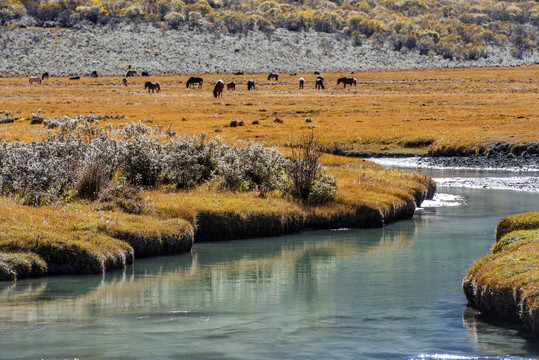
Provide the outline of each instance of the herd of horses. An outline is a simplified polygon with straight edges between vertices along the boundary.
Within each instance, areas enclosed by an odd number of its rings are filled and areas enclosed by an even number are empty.
[[[186,83],[186,88],[194,88],[197,83],[199,88],[202,88],[204,81],[202,77],[195,77],[191,76]],[[343,84],[344,89],[348,84],[350,88],[353,84],[357,89],[357,80],[352,77],[342,77],[337,80],[337,85]],[[159,82],[146,81],[144,85],[144,89],[148,89],[148,93],[160,92],[161,88]],[[221,97],[226,83],[222,80],[218,80],[215,85],[213,90],[213,94],[215,98]],[[39,83],[40,84],[50,76],[48,72],[44,72],[41,76],[31,76],[29,79],[29,84]],[[325,89],[324,78],[319,72],[314,72],[318,75],[315,81],[315,89]],[[128,70],[122,80],[124,86],[128,86],[128,77],[132,77],[137,76],[137,70]],[[269,81],[273,80],[278,82],[279,74],[273,72],[268,74],[267,80]],[[255,90],[255,80],[249,80],[247,83],[247,90]],[[226,84],[227,90],[236,90],[236,83],[232,81]],[[304,89],[305,83],[305,79],[301,76],[298,81],[299,83],[299,89]],[[94,71],[89,75],[93,77],[98,77],[97,71]],[[80,79],[80,76],[72,76],[69,80],[76,80]],[[140,75],[144,76],[149,76],[147,72],[143,71]]]

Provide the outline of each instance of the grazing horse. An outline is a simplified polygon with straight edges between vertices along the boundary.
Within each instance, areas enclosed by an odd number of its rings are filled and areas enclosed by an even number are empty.
[[[152,93],[156,91],[159,92],[160,90],[160,86],[158,82],[153,82],[147,81],[144,86],[145,90],[146,88],[148,89],[148,93],[150,93],[150,89]]]
[[[316,79],[315,88],[316,89],[324,89],[324,78],[320,76]]]
[[[98,76],[97,71],[95,70],[89,75],[92,77],[97,78]]]
[[[299,78],[299,89],[303,89],[304,87],[304,85],[305,81],[303,77]]]
[[[42,81],[41,77],[37,76],[33,76],[29,78],[29,84],[33,84],[35,82],[39,84],[43,83],[42,82]]]
[[[128,82],[127,78],[125,76],[122,80],[123,85],[126,86],[127,86]]]
[[[135,70],[128,70],[126,73],[125,77],[137,76],[137,71]]]
[[[215,98],[222,97],[222,95],[224,88],[225,84],[223,80],[218,80],[216,83],[215,88],[214,86],[213,94]]]
[[[49,78],[49,74],[48,72],[44,72],[43,74],[42,72],[41,79],[43,80]]]
[[[278,73],[270,73],[267,78],[268,82],[269,81],[273,79],[276,81],[278,81],[279,75]]]
[[[149,76],[149,73],[146,71],[142,71],[141,76],[142,76],[146,77]]]
[[[202,88],[203,83],[203,79],[200,77],[191,77],[187,80],[186,84],[186,88],[189,88],[190,86],[193,88],[194,88],[194,84],[198,83],[199,84],[199,88]]]
[[[254,80],[249,80],[247,83],[247,90],[255,89],[255,84]]]
[[[227,90],[235,90],[235,85],[236,85],[234,81],[233,81],[227,84]]]
[[[343,77],[338,79],[337,84],[338,85],[341,83],[343,83],[345,89],[347,84],[351,86],[350,87],[353,85],[357,87],[357,81],[355,78],[351,77]]]
[[[69,80],[79,80],[80,78],[80,76],[73,76],[69,77]]]

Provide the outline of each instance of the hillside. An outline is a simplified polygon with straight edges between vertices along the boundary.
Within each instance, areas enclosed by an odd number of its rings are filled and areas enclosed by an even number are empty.
[[[318,1],[291,2],[281,1],[190,1],[172,0],[150,1],[78,1],[0,0],[0,52],[0,74],[6,76],[28,74],[46,70],[59,75],[84,74],[96,70],[100,73],[111,75],[120,74],[131,66],[155,73],[244,72],[280,71],[285,72],[337,71],[441,67],[502,66],[538,63],[539,59],[537,48],[539,36],[539,5],[533,1],[509,2],[485,0],[463,3],[455,1],[422,0]]]

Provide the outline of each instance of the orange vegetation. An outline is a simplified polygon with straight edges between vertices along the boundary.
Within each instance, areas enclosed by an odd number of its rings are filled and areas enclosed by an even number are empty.
[[[425,153],[429,147],[483,145],[499,141],[515,143],[539,141],[539,65],[511,68],[487,68],[361,72],[353,74],[325,74],[326,90],[314,90],[314,74],[281,75],[278,82],[268,82],[265,74],[248,75],[214,74],[203,75],[205,82],[203,88],[186,89],[185,82],[189,76],[173,75],[129,78],[128,87],[123,86],[120,77],[84,77],[80,80],[71,81],[66,78],[49,78],[41,85],[28,85],[28,78],[0,78],[0,111],[10,112],[12,116],[27,117],[41,109],[42,115],[46,117],[87,114],[101,115],[106,114],[123,115],[123,119],[106,121],[115,124],[133,121],[162,126],[178,133],[219,135],[227,141],[250,140],[264,141],[268,145],[284,145],[309,127],[314,128],[319,140],[329,146],[356,151],[397,151]],[[7,139],[30,140],[46,136],[48,131],[39,125],[31,125],[26,120],[0,126],[0,137]],[[225,90],[222,98],[214,99],[212,95],[213,84],[219,79],[237,82],[236,91]],[[337,77],[352,76],[358,79],[357,88],[345,89],[337,85]],[[142,85],[148,80],[160,82],[162,90],[159,94],[148,94]],[[256,90],[246,91],[246,81],[252,78],[257,82]],[[301,75],[306,81],[305,90],[299,90],[297,81]],[[244,120],[244,126],[229,127],[231,120]],[[305,123],[305,117],[310,117],[313,122]],[[277,117],[284,122],[273,122]],[[260,124],[251,124],[256,119]]]

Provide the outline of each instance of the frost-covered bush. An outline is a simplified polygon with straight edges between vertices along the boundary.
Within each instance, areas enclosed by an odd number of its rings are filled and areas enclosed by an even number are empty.
[[[337,187],[335,178],[331,175],[327,174],[323,174],[317,179],[315,181],[311,189],[307,202],[312,205],[318,205],[326,203],[334,200],[336,196],[337,192]]]
[[[220,185],[225,189],[236,191],[257,190],[264,192],[282,188],[285,183],[285,171],[286,161],[282,155],[275,149],[266,149],[262,144],[256,144],[250,143],[242,147],[223,147],[222,154],[219,164]]]
[[[249,143],[242,146],[222,144],[219,138],[207,141],[205,134],[180,138],[158,128],[152,129],[141,123],[133,123],[115,129],[110,123],[104,127],[96,125],[95,120],[84,117],[62,118],[44,120],[44,127],[62,129],[46,140],[28,143],[3,141],[0,145],[0,191],[5,194],[12,194],[21,198],[23,203],[37,206],[61,199],[67,200],[74,196],[92,200],[98,199],[107,207],[116,207],[128,212],[137,213],[143,209],[137,194],[144,187],[155,187],[162,184],[173,184],[179,189],[190,188],[214,179],[222,189],[236,191],[259,191],[263,193],[278,189],[283,193],[312,204],[320,204],[331,200],[335,197],[336,187],[333,177],[326,176],[318,160],[319,156],[313,139],[299,146],[300,150],[290,161],[275,149],[267,149],[261,144]]]
[[[182,189],[189,188],[202,183],[213,178],[218,166],[218,158],[221,145],[218,139],[206,142],[204,133],[200,139],[195,136],[188,136],[179,141],[172,141],[165,145],[164,150],[163,163],[166,170],[164,171],[165,182],[176,185],[177,188]]]
[[[162,147],[157,139],[147,136],[139,136],[130,141],[124,141],[120,143],[124,151],[121,168],[127,179],[131,184],[152,187],[158,185],[163,168],[162,155]]]
[[[20,195],[26,204],[39,205],[58,198],[68,197],[75,178],[75,169],[82,153],[83,144],[72,138],[61,137],[51,141],[40,141],[27,144],[19,142],[2,142],[0,149],[0,188],[4,193],[11,192]]]

